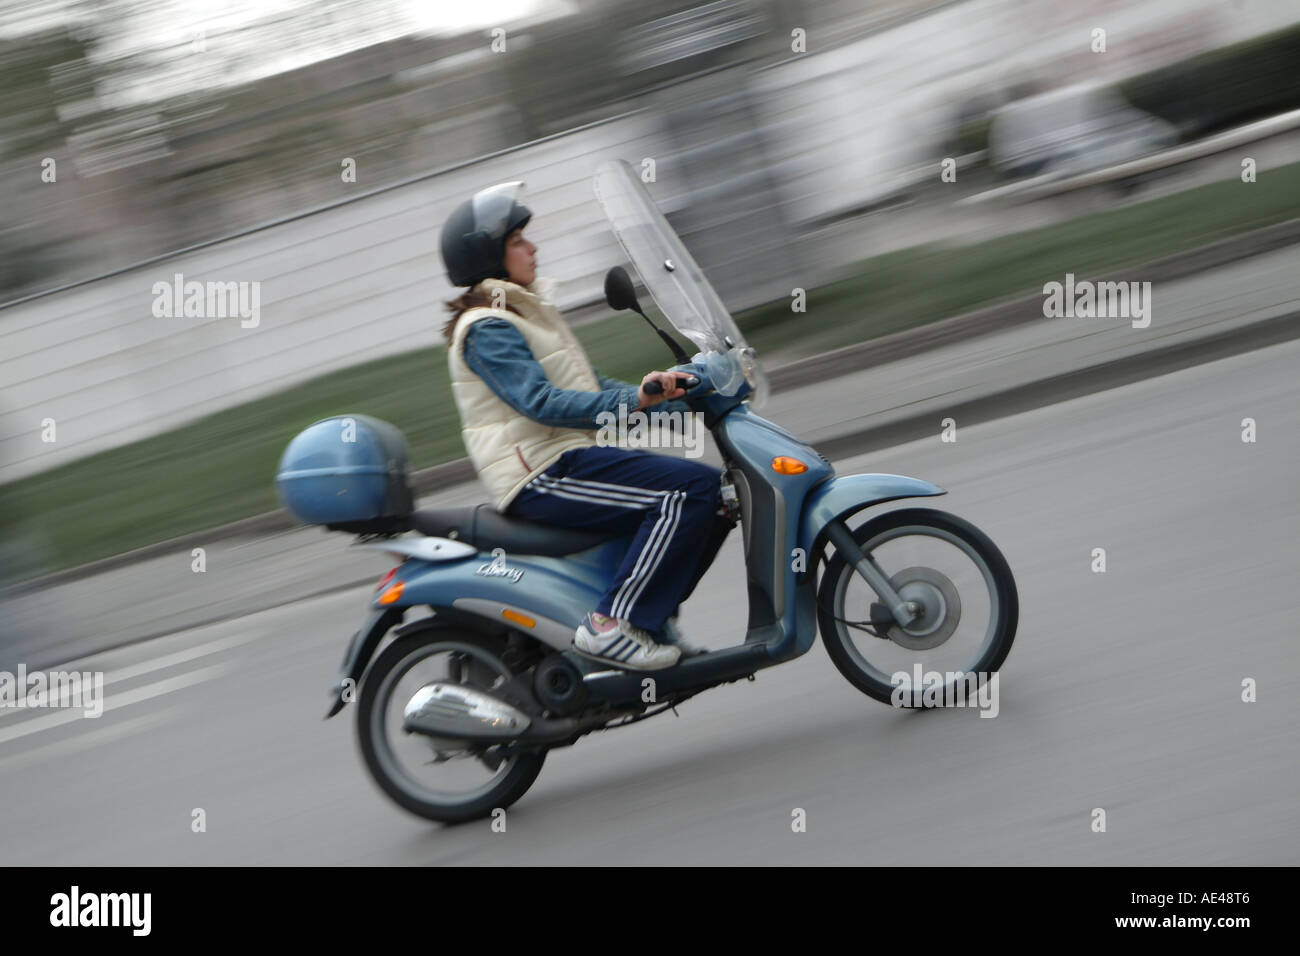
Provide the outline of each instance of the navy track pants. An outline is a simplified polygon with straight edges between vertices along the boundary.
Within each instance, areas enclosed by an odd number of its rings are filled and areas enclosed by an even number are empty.
[[[700,462],[614,446],[593,446],[568,451],[513,498],[507,514],[542,523],[636,535],[610,586],[594,611],[627,621],[659,636],[667,619],[675,615],[716,556],[732,524],[719,514],[721,471]]]

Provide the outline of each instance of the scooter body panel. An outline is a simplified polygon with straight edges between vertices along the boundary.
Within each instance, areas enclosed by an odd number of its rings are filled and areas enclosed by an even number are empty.
[[[489,553],[480,551],[455,562],[429,563],[412,559],[398,569],[392,583],[403,582],[399,606],[457,607],[479,613],[490,604],[531,613],[568,629],[569,637],[610,584],[631,543],[631,537],[617,538],[590,550],[562,558],[531,555],[512,555],[500,550]],[[495,624],[530,631],[516,619],[496,617]],[[545,629],[535,635],[548,643]]]
[[[793,637],[811,621],[815,637],[815,608],[807,607],[807,596],[800,593],[797,555],[793,554],[806,495],[834,474],[834,470],[811,446],[742,405],[730,411],[713,432],[719,445],[735,467],[732,472],[745,515],[744,540],[750,607],[747,641],[767,644],[771,656],[781,661],[800,652]],[[807,468],[798,474],[784,474],[774,469],[775,458],[794,458]]]

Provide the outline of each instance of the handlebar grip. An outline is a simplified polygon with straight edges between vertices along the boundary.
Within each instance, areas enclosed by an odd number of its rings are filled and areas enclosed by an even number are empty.
[[[691,388],[699,384],[699,379],[694,376],[677,376],[677,381],[678,387],[685,389]],[[647,395],[658,395],[663,393],[663,387],[658,380],[643,384],[642,388]]]

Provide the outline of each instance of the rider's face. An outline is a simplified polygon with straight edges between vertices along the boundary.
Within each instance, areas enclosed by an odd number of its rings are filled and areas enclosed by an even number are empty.
[[[536,279],[536,246],[523,236],[521,228],[509,234],[505,246],[504,264],[510,281],[522,286],[530,285]]]

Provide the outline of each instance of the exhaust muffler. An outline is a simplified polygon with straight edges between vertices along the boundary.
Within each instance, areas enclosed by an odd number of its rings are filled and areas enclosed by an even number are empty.
[[[528,729],[532,721],[528,715],[502,700],[482,691],[459,684],[439,681],[424,686],[414,694],[404,709],[404,729],[443,739],[482,743],[502,743],[515,740]]]
[[[612,720],[633,716],[638,712],[633,709],[620,709],[579,717],[550,718],[530,716],[507,702],[485,691],[452,682],[436,681],[424,686],[413,695],[404,709],[404,729],[427,736],[448,747],[461,743],[492,745],[510,743],[550,745],[572,743],[576,737],[604,726]]]

